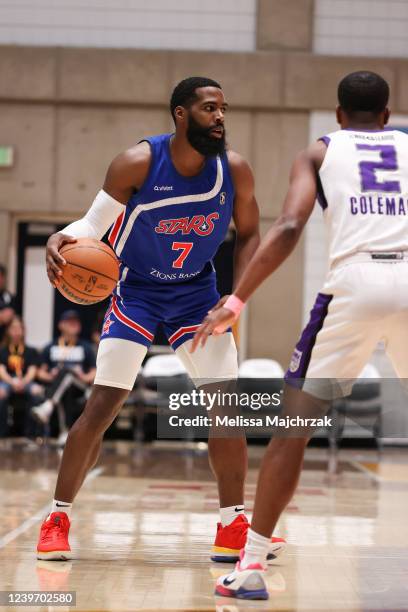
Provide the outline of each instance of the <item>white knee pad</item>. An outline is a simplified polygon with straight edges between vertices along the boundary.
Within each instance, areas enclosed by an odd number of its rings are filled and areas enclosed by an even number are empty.
[[[228,332],[218,336],[209,336],[204,347],[198,347],[194,353],[189,352],[192,343],[191,339],[176,349],[176,353],[182,362],[188,373],[197,386],[220,380],[229,380],[238,378],[238,360],[237,351],[233,335],[232,333]]]
[[[135,380],[147,351],[146,347],[142,345],[128,340],[115,338],[107,338],[100,342],[98,350],[96,364],[97,366],[94,384],[130,390],[132,390],[134,385]]]

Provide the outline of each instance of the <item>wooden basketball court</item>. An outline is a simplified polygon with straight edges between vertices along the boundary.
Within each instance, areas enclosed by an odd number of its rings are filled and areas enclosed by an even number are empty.
[[[386,450],[380,462],[375,452],[342,451],[336,475],[327,472],[327,450],[308,450],[300,487],[279,524],[279,534],[289,541],[288,551],[270,567],[267,581],[271,595],[269,601],[253,603],[214,598],[214,580],[232,566],[210,563],[209,555],[218,516],[217,492],[208,467],[205,445],[152,445],[135,447],[127,443],[106,443],[99,466],[91,473],[74,506],[71,542],[76,558],[69,562],[36,561],[35,550],[39,524],[47,512],[54,485],[59,457],[54,449],[27,450],[17,441],[2,441],[0,456],[1,525],[0,538],[0,591],[76,591],[76,605],[72,610],[145,610],[156,611],[213,610],[227,612],[241,610],[318,611],[392,611],[408,610],[408,464],[406,452]],[[252,508],[255,478],[261,449],[251,448],[246,502],[248,510]],[[28,608],[34,610],[55,609],[42,606]]]

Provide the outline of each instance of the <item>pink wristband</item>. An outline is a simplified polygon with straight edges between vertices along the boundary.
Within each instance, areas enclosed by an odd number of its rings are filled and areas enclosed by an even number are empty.
[[[224,305],[224,308],[226,308],[230,310],[238,317],[240,314],[245,305],[246,304],[239,299],[239,298],[234,295],[230,295],[226,301]]]

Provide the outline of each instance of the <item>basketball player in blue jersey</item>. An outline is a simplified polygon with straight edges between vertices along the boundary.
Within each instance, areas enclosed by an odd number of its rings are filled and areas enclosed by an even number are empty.
[[[237,375],[237,353],[232,333],[210,339],[206,348],[192,355],[190,350],[193,335],[206,313],[219,302],[212,260],[233,218],[237,234],[234,267],[235,284],[259,244],[258,220],[259,215],[254,193],[254,179],[248,163],[237,153],[225,149],[225,116],[227,104],[220,85],[211,79],[195,77],[182,81],[173,91],[170,106],[176,128],[174,133],[147,138],[115,159],[110,165],[103,187],[86,215],[49,239],[47,247],[47,269],[50,281],[57,285],[64,261],[59,251],[63,245],[82,237],[101,238],[111,226],[110,241],[121,263],[120,278],[105,317],[97,359],[97,370],[92,393],[83,413],[72,428],[67,439],[50,514],[42,526],[37,552],[40,559],[65,559],[71,556],[68,535],[72,503],[88,472],[95,464],[99,456],[103,435],[116,416],[133,386],[137,374],[159,324],[163,326],[170,344],[182,361],[193,380],[208,379],[235,379]],[[218,483],[221,519],[212,553],[213,560],[235,561],[245,541],[249,525],[244,513],[243,492],[247,464],[245,440],[212,438],[208,441],[210,462]],[[269,554],[274,557],[284,549],[285,541],[273,537]]]
[[[337,119],[342,129],[323,137],[299,154],[293,164],[289,188],[281,215],[265,237],[237,285],[233,295],[218,309],[209,314],[196,334],[192,350],[229,327],[236,319],[245,302],[261,283],[282,264],[295,246],[318,198],[329,233],[329,270],[323,289],[318,295],[308,323],[295,349],[286,377],[287,384],[283,401],[284,412],[299,414],[321,407],[325,399],[331,399],[334,381],[339,394],[347,395],[380,340],[385,342],[387,352],[399,377],[408,379],[408,135],[400,131],[386,128],[390,113],[388,108],[389,88],[383,77],[371,72],[357,72],[347,76],[339,83]],[[252,525],[235,571],[217,581],[216,592],[222,596],[264,600],[269,596],[263,576],[270,535],[295,490],[311,428],[307,428],[282,437],[273,437],[262,462],[258,483]]]

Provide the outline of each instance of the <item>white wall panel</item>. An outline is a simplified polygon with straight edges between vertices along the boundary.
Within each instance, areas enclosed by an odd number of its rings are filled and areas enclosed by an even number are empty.
[[[315,0],[314,35],[314,52],[321,54],[335,55],[393,57],[408,57],[408,0]]]
[[[204,2],[196,0],[117,0],[50,0],[0,0],[0,44],[50,45],[131,48],[205,49],[216,50],[250,51],[255,49],[256,27],[256,0],[208,0]]]

